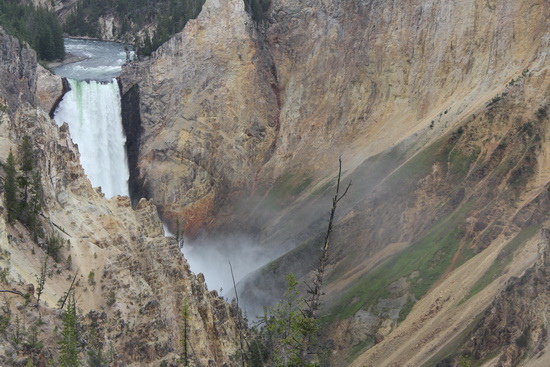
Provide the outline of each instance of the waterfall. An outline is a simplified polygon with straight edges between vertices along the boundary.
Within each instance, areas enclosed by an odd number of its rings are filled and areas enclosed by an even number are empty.
[[[77,144],[81,155],[81,163],[93,186],[101,186],[103,193],[109,198],[116,195],[128,195],[128,181],[129,173],[125,147],[125,137],[121,121],[121,107],[119,86],[115,78],[111,82],[83,81],[68,79],[71,90],[65,94],[55,113],[54,118],[57,124],[62,125],[65,121],[68,125],[73,142]]]

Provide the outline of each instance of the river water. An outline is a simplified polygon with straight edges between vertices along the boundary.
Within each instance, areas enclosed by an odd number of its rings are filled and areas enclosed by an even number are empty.
[[[120,74],[122,65],[130,59],[134,57],[134,53],[131,49],[131,46],[119,43],[94,40],[76,39],[65,38],[65,49],[67,53],[83,59],[81,61],[62,65],[54,69],[55,73],[60,76],[77,80],[89,80],[109,82]]]
[[[117,195],[128,195],[128,182],[129,172],[125,144],[126,140],[121,121],[121,104],[119,87],[115,78],[120,74],[122,66],[133,54],[127,45],[117,43],[92,40],[65,39],[66,52],[78,57],[83,60],[53,68],[56,74],[67,78],[71,88],[64,96],[54,114],[54,119],[59,126],[67,122],[74,143],[78,145],[84,170],[94,187],[100,186],[107,198]]]

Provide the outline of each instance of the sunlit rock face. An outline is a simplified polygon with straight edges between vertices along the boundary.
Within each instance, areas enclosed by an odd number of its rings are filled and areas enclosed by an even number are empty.
[[[17,39],[9,35],[0,27],[0,37],[3,41],[0,45],[0,80],[4,81],[0,87],[0,91],[2,91],[2,96],[6,99],[10,114],[13,114],[18,106],[23,103],[34,103],[35,98],[36,84],[37,62],[36,53],[20,44]]]
[[[139,106],[142,131],[137,168],[139,172],[133,183],[143,195],[151,197],[160,206],[163,217],[175,228],[177,215],[190,233],[206,225],[225,201],[230,201],[232,196],[251,191],[255,184],[258,171],[271,156],[278,128],[276,75],[267,61],[267,53],[258,41],[256,32],[241,0],[223,1],[207,1],[199,17],[189,22],[182,33],[175,36],[159,49],[150,60],[126,67],[121,78],[125,93],[136,82],[139,86]]]

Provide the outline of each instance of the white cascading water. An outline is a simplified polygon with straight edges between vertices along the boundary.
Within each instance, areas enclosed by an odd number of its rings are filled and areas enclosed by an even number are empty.
[[[54,118],[58,125],[67,122],[74,143],[78,144],[81,157],[81,163],[93,186],[100,186],[107,197],[118,195],[128,195],[128,181],[129,173],[126,154],[124,145],[126,140],[122,126],[120,96],[118,84],[115,79],[108,83],[95,81],[83,81],[68,79],[71,89],[64,97],[57,108]]]
[[[121,98],[118,84],[115,78],[121,71],[121,66],[134,56],[127,45],[111,42],[104,42],[93,40],[65,39],[66,52],[79,61],[61,65],[53,70],[59,75],[67,78],[71,90],[65,94],[54,114],[54,119],[59,126],[67,122],[73,142],[78,145],[81,163],[93,186],[100,186],[104,194],[109,198],[118,195],[128,195],[128,182],[129,172],[125,147],[126,140],[122,126],[121,115]]]
[[[119,87],[116,78],[121,70],[121,65],[133,58],[133,54],[126,45],[110,42],[103,42],[95,40],[65,39],[66,52],[81,59],[77,62],[67,63],[54,69],[55,73],[66,78],[69,82],[71,90],[66,93],[55,111],[54,118],[57,124],[61,125],[66,121],[73,141],[78,145],[81,163],[93,186],[100,186],[107,197],[118,195],[128,195],[128,181],[129,173],[125,148],[125,139],[121,119],[121,105]],[[230,260],[237,281],[249,272],[253,263],[258,267],[266,263],[270,259],[264,250],[256,247],[244,236],[226,236],[222,239],[208,239],[194,246],[181,243],[193,271],[205,273],[209,286],[218,289],[225,288],[228,292],[233,286],[228,260]],[[165,225],[165,236],[173,236]]]

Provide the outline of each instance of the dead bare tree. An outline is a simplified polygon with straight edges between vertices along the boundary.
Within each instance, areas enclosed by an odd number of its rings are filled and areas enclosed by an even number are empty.
[[[68,299],[71,292],[75,283],[78,273],[78,271],[73,278],[73,279],[69,288],[65,295],[65,296],[61,304],[60,309],[63,309],[67,300]]]
[[[323,293],[321,291],[325,270],[328,262],[329,254],[329,242],[333,227],[334,218],[337,206],[341,199],[347,194],[352,182],[349,182],[343,194],[340,196],[340,189],[342,170],[342,160],[340,156],[339,161],[339,168],[335,195],[332,200],[332,206],[327,231],[325,235],[324,243],[322,253],[319,260],[319,264],[316,270],[312,285],[306,284],[310,295],[309,299],[305,300],[306,308],[302,311],[304,316],[312,320],[317,318],[316,312],[318,311],[320,304],[320,298]],[[310,333],[308,340],[303,346],[301,352],[301,356],[303,360],[306,360],[310,347],[312,335]]]
[[[18,295],[22,297],[26,298],[24,294],[22,292],[14,290],[4,290],[0,289],[0,293],[10,293]]]

